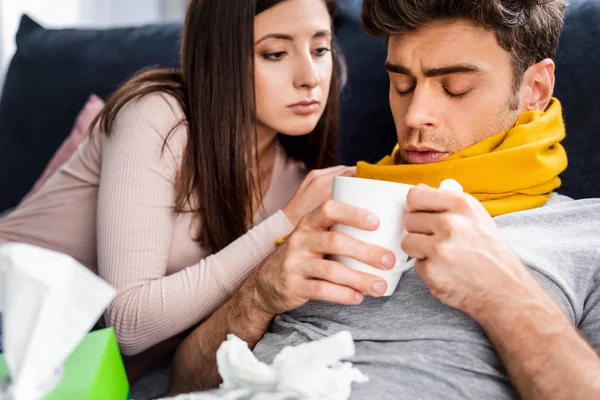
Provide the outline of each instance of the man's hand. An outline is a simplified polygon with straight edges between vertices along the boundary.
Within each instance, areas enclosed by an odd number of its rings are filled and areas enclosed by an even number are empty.
[[[285,243],[261,266],[255,277],[256,302],[265,313],[278,314],[297,308],[310,300],[319,300],[348,305],[357,305],[363,301],[363,293],[378,297],[383,295],[387,288],[385,280],[373,275],[355,271],[336,261],[325,259],[325,255],[342,255],[358,260],[380,269],[391,269],[395,263],[395,258],[392,252],[378,246],[367,244],[342,233],[328,231],[332,226],[339,223],[365,230],[375,230],[380,225],[377,217],[364,210],[331,200],[325,203],[304,217]]]
[[[329,232],[329,228],[339,223],[367,230],[376,230],[380,224],[378,218],[367,211],[329,200],[304,216],[288,240],[272,253],[248,278],[233,297],[197,328],[192,333],[179,348],[173,362],[170,391],[172,395],[217,387],[221,380],[217,370],[216,351],[230,332],[248,343],[249,348],[253,348],[267,330],[271,320],[276,315],[296,308],[311,300],[321,300],[350,305],[361,304],[364,293],[380,297],[387,289],[385,281],[376,276],[355,271],[337,262],[325,259],[325,255],[343,255],[382,269],[391,269],[395,263],[394,254],[388,250],[358,241],[347,235],[335,232]]]
[[[486,332],[506,366],[513,383],[523,398],[529,400],[600,399],[600,357],[581,336],[554,300],[533,277],[517,256],[501,238],[496,224],[479,202],[471,196],[437,190],[421,185],[409,191],[405,224],[407,232],[402,245],[407,254],[417,259],[416,270],[428,286],[432,294],[448,305],[469,314]]]
[[[480,203],[473,197],[465,194],[438,190],[424,185],[420,185],[410,191],[407,200],[407,215],[405,219],[406,234],[402,246],[406,253],[417,260],[415,265],[416,271],[429,287],[432,294],[448,305],[474,316],[480,312],[482,307],[500,305],[504,302],[524,297],[538,297],[541,288],[511,248],[504,242],[494,221]]]

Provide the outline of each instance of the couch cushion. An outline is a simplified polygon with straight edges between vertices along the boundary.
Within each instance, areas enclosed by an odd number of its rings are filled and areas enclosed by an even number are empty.
[[[600,197],[600,140],[600,59],[600,0],[572,0],[565,22],[556,61],[556,96],[562,101],[567,131],[567,136],[564,143],[569,157],[569,165],[563,176],[563,185],[559,192],[577,198]]]
[[[336,21],[336,40],[344,55],[348,68],[348,81],[341,94],[341,110],[338,161],[346,165],[353,165],[360,161],[374,162],[389,154],[397,142],[396,134],[389,103],[389,79],[384,67],[387,51],[384,42],[367,35],[360,26],[360,16],[361,4],[360,0],[349,0],[342,4],[342,11]]]
[[[104,97],[139,70],[149,66],[178,66],[178,52],[179,24],[103,30],[47,30],[24,16],[17,37],[18,50],[10,65],[0,106],[0,211],[17,204],[37,179],[54,152],[68,134],[80,106],[91,92]],[[600,143],[600,77],[594,73],[600,69],[600,49],[595,45],[600,37],[600,0],[573,0],[568,12],[557,58],[557,75],[556,94],[563,103],[567,127],[566,147],[571,165],[563,175],[562,193],[575,197],[600,197],[600,153],[595,149]],[[348,83],[342,93],[339,154],[337,160],[350,166],[360,160],[375,161],[387,154],[395,144],[395,131],[388,102],[389,81],[383,65],[387,53],[382,41],[368,37],[360,27],[360,0],[341,1],[343,12],[336,18],[337,40],[345,55],[349,70]]]
[[[104,102],[100,98],[95,95],[91,95],[78,116],[71,132],[53,156],[43,173],[35,183],[33,187],[22,200],[22,202],[32,196],[66,163],[75,153],[80,145],[84,142],[88,135],[93,121],[101,111],[104,106]]]
[[[40,176],[54,153],[69,134],[81,106],[92,92],[104,98],[139,70],[151,66],[175,67],[179,65],[179,41],[181,24],[111,29],[75,29],[53,30],[43,28],[28,17],[23,16],[16,38],[17,50],[9,66],[0,103],[0,199],[0,212],[17,204]]]

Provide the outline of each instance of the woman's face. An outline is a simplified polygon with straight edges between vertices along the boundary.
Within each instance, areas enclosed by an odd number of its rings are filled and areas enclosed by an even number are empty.
[[[280,133],[290,135],[304,135],[313,131],[324,111],[328,98],[333,68],[331,18],[323,0],[285,0],[257,15],[254,22],[255,36],[255,72],[257,115],[260,135]]]

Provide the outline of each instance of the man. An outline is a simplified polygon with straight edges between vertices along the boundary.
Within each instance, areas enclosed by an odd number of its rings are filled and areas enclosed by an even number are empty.
[[[378,299],[386,285],[371,276],[357,273],[324,258],[324,254],[345,254],[380,268],[390,268],[388,252],[327,231],[335,222],[373,230],[379,222],[367,212],[330,201],[304,218],[286,242],[275,251],[228,302],[191,335],[178,351],[171,379],[174,393],[216,387],[219,382],[214,354],[228,332],[247,341],[258,358],[269,363],[282,347],[320,338],[342,330],[351,330],[356,342],[357,356],[352,360],[370,379],[370,383],[354,386],[353,399],[389,398],[600,399],[600,200],[575,201],[552,193],[561,184],[558,176],[566,166],[566,157],[560,145],[564,132],[559,101],[552,98],[554,83],[554,58],[566,6],[566,0],[526,1],[490,0],[364,0],[363,24],[369,33],[387,39],[388,54],[386,67],[390,75],[390,102],[398,132],[398,148],[377,166],[358,164],[358,176],[434,185],[444,178],[456,178],[470,195],[444,192],[420,185],[409,193],[403,249],[417,261],[415,270],[405,273],[393,297]]]

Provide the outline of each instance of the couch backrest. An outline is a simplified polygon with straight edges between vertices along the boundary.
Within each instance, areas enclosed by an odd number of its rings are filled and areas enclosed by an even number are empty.
[[[180,24],[146,26],[133,28],[104,29],[45,29],[25,15],[21,22],[16,38],[17,50],[9,66],[0,100],[0,212],[15,206],[34,184],[55,152],[71,130],[77,115],[91,93],[105,98],[139,70],[153,66],[178,67]]]
[[[600,26],[600,0],[572,0],[567,15],[556,59],[556,83],[555,94],[562,103],[567,130],[567,137],[564,143],[569,157],[569,165],[563,176],[563,185],[560,192],[576,198],[600,197]]]
[[[17,51],[10,65],[0,103],[0,212],[16,205],[36,181],[54,152],[70,131],[76,116],[91,92],[105,97],[136,72],[151,66],[173,67],[178,65],[179,24],[103,30],[47,30],[24,16],[16,39]],[[596,150],[600,143],[600,73],[600,0],[574,0],[569,9],[558,53],[556,94],[563,103],[568,135],[565,143],[571,162],[563,177],[561,192],[577,198],[600,197],[600,152]],[[336,20],[337,38],[348,64],[348,83],[342,93],[340,137],[338,160],[348,166],[362,160],[374,162],[390,152],[397,139],[388,102],[389,80],[383,68],[386,52],[383,42],[365,35],[360,26],[361,0],[341,0],[343,11]]]

